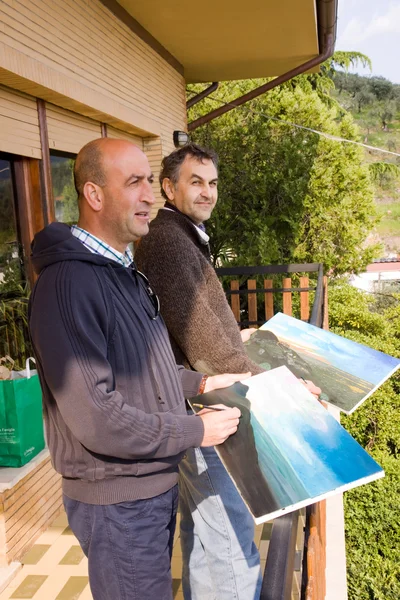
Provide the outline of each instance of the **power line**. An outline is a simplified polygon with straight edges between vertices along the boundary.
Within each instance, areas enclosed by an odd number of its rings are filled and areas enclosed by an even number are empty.
[[[308,131],[330,140],[361,146],[368,149],[381,152],[395,156],[400,157],[400,153],[395,152],[384,149],[353,140],[350,140],[308,127],[294,123],[286,121],[282,119],[268,115],[259,111],[253,109],[248,106],[244,106],[242,107],[250,113],[256,114],[266,119],[276,121],[285,125],[296,128]],[[229,106],[233,108],[237,108],[234,103],[225,101],[210,94],[208,98],[222,105]]]

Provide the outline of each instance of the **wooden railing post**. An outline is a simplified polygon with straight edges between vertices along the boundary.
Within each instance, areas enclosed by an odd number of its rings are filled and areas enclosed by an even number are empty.
[[[264,296],[265,300],[264,299],[265,305],[265,317],[266,321],[267,321],[274,316],[273,299],[273,293],[271,292],[266,292]],[[265,279],[267,280],[264,280],[264,289],[272,289],[273,287],[273,280],[269,279]]]
[[[239,294],[232,294],[231,297],[231,307],[236,320],[239,324],[240,320],[240,298]],[[231,290],[234,291],[238,291],[239,289],[239,281],[237,280],[232,280],[230,284]]]
[[[250,323],[250,326],[254,326],[254,324],[257,324],[257,293],[249,293],[248,296],[248,319],[254,323]],[[256,290],[256,280],[247,280],[247,286],[248,290]]]
[[[283,313],[287,315],[292,316],[292,292],[290,291],[284,291],[283,294]],[[283,289],[290,289],[292,286],[292,282],[291,278],[284,278],[283,281]]]
[[[309,291],[300,292],[300,316],[301,320],[308,321],[310,313],[309,306]],[[303,288],[309,287],[309,277],[300,277],[300,287]]]
[[[309,506],[309,532],[307,546],[307,553],[306,557],[307,563],[307,583],[305,595],[305,600],[324,600],[326,595],[325,575],[326,561],[326,501],[324,500]]]

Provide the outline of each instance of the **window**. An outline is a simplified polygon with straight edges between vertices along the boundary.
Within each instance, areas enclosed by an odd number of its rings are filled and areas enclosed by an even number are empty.
[[[75,158],[73,155],[68,155],[64,153],[55,152],[51,152],[51,171],[53,192],[55,207],[55,217],[57,221],[66,223],[70,225],[77,222],[78,218],[78,207],[77,196],[74,185],[73,176],[73,169]]]
[[[0,258],[0,294],[16,292],[20,284],[24,281],[22,264],[23,266],[21,247],[19,243],[13,186],[12,162],[7,155],[0,153]]]

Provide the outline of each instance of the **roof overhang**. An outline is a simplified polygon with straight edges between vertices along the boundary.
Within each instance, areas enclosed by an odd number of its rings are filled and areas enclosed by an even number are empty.
[[[147,41],[172,64],[177,68],[182,67],[186,82],[206,82],[278,76],[317,56],[320,52],[318,12],[316,8],[316,0],[252,0],[247,4],[240,0],[204,0],[200,5],[180,0],[147,0],[143,2],[131,0],[102,0],[120,19],[123,12],[139,30],[147,35]]]

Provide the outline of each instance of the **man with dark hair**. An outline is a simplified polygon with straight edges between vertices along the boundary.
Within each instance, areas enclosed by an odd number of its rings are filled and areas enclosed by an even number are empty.
[[[80,212],[78,225],[71,228],[61,223],[52,223],[34,237],[32,261],[39,276],[31,297],[29,322],[42,388],[47,439],[54,467],[62,476],[64,503],[70,525],[89,560],[89,579],[94,600],[125,599],[172,600],[172,585],[170,564],[177,506],[177,466],[185,451],[194,446],[210,446],[221,443],[238,428],[240,410],[229,408],[216,412],[204,410],[197,416],[187,416],[184,398],[231,384],[245,375],[224,375],[211,378],[177,366],[171,349],[165,324],[159,315],[158,300],[145,277],[136,270],[128,244],[147,234],[150,210],[155,201],[151,186],[153,178],[147,158],[138,148],[126,141],[103,138],[89,143],[78,154],[75,170]]]
[[[160,298],[162,314],[166,322],[177,361],[195,370],[211,375],[224,372],[249,371],[255,374],[263,371],[247,357],[236,321],[226,300],[224,292],[210,261],[209,239],[202,224],[210,217],[217,200],[217,158],[214,152],[205,150],[194,144],[188,144],[164,158],[160,175],[161,191],[167,202],[150,225],[150,232],[139,244],[135,257],[141,269],[146,273]],[[244,503],[213,448],[201,449],[188,450],[180,466],[180,481],[181,534],[183,561],[183,588],[185,600],[253,600],[259,597],[261,582],[259,554],[253,541],[254,529],[253,521]]]
[[[212,375],[217,373],[249,371],[254,375],[264,371],[247,356],[243,343],[251,331],[240,332],[210,259],[210,250],[203,222],[209,219],[217,201],[218,161],[216,153],[191,143],[175,151],[163,159],[160,177],[161,191],[167,202],[150,225],[150,232],[140,243],[135,256],[139,266],[149,277],[161,302],[161,311],[167,325],[177,361],[195,370]],[[180,478],[181,537],[183,560],[183,588],[185,600],[254,600],[259,598],[261,582],[259,555],[253,541],[254,527],[252,518],[213,448],[195,448],[188,451],[179,468]],[[320,393],[319,389],[309,383],[310,392]]]

